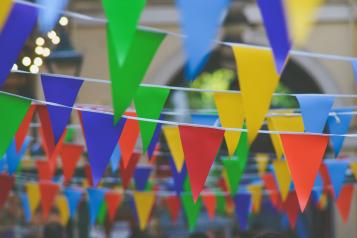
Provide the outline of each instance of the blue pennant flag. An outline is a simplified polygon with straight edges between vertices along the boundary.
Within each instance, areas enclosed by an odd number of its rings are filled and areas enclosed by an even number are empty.
[[[61,12],[66,9],[66,8],[68,4],[68,0],[37,0],[37,3],[44,7],[40,9],[39,16],[39,29],[42,34],[46,33],[54,29],[59,19]]]
[[[66,188],[64,191],[68,204],[70,216],[73,219],[76,214],[77,209],[82,197],[82,192],[80,189],[70,188]]]
[[[9,175],[13,175],[16,171],[22,159],[25,154],[28,147],[31,141],[31,139],[30,137],[26,137],[24,142],[19,152],[17,152],[16,148],[16,144],[15,140],[13,141],[7,151],[6,155],[6,159],[8,167],[8,171]]]
[[[22,193],[20,194],[20,198],[23,208],[24,216],[26,224],[27,222],[28,224],[31,220],[32,215],[31,212],[29,201],[28,197],[26,193]]]
[[[219,122],[219,118],[218,115],[206,114],[193,114],[191,115],[192,121],[191,119],[192,124],[205,125],[209,126],[213,126]]]
[[[316,204],[320,201],[321,195],[322,197],[324,185],[323,180],[320,174],[321,173],[318,173],[315,180],[314,185],[312,192],[312,198],[313,200]]]
[[[155,130],[152,138],[147,150],[148,158],[151,159],[155,151],[157,143],[158,143],[160,137],[162,126],[162,124],[158,123]],[[161,115],[159,120],[163,120],[164,119],[164,115]]]
[[[152,169],[152,167],[146,166],[140,166],[142,167],[137,167],[134,173],[134,180],[136,188],[136,190],[141,191],[145,190],[146,186],[147,183],[151,173]]]
[[[349,162],[344,160],[336,160],[328,159],[330,160],[325,160],[324,163],[328,171],[331,183],[332,184],[336,200],[338,198],[344,183],[345,179],[345,175],[347,170],[349,166]]]
[[[119,167],[120,160],[121,156],[121,152],[120,149],[119,144],[116,144],[116,146],[114,150],[110,159],[111,166],[112,172],[112,173],[116,173],[114,172],[118,171]]]
[[[251,210],[251,194],[247,193],[239,193],[241,194],[237,194],[234,198],[235,207],[235,211],[239,221],[240,226],[238,227],[243,230],[247,230],[248,228],[249,221],[249,217]]]
[[[174,188],[178,196],[183,191],[183,187],[187,174],[187,169],[185,163],[184,164],[182,168],[181,172],[178,171],[174,162],[172,158],[171,157],[169,161],[172,174],[172,176],[174,184]]]
[[[355,78],[355,84],[357,88],[357,60],[353,60],[355,61],[352,61],[352,65]]]
[[[93,225],[94,225],[102,203],[104,201],[105,191],[104,189],[90,188],[87,189],[88,193],[88,197],[90,216],[90,224]]]

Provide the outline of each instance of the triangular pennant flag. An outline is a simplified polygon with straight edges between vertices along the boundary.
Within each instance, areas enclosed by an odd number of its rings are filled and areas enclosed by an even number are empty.
[[[28,197],[26,193],[22,193],[20,196],[21,201],[23,209],[25,222],[28,223],[31,221],[32,214],[31,213],[30,205]]]
[[[73,175],[79,160],[80,160],[81,156],[84,151],[84,150],[83,146],[79,145],[71,144],[64,144],[61,149],[60,153],[62,161],[62,165],[63,173],[65,181],[63,182],[67,183],[70,181]]]
[[[254,141],[270,107],[272,96],[279,82],[279,76],[276,71],[273,58],[271,51],[251,48],[245,48],[234,45],[233,50],[237,64],[239,81],[241,92],[246,122],[248,130],[249,143],[250,145]],[[258,66],[260,70],[256,70]]]
[[[351,170],[353,175],[356,180],[357,180],[357,162],[351,162],[350,165]]]
[[[137,153],[134,153],[130,159],[129,163],[126,168],[125,168],[123,164],[123,160],[121,160],[120,165],[120,174],[122,181],[122,185],[125,190],[129,185],[137,164],[141,157],[141,155]]]
[[[84,167],[84,171],[86,178],[87,179],[83,181],[83,184],[87,185],[83,187],[87,188],[89,185],[89,187],[93,187],[93,178],[90,164],[85,164]]]
[[[199,199],[195,202],[194,203],[193,197],[191,193],[183,193],[181,196],[181,200],[184,212],[186,216],[187,221],[189,230],[192,231],[195,229],[197,220],[200,214],[201,208],[201,199]]]
[[[26,186],[26,192],[28,197],[29,205],[31,213],[32,214],[34,214],[39,204],[40,200],[40,196],[39,185],[36,183],[28,183],[24,186]]]
[[[67,200],[65,196],[61,195],[58,195],[56,199],[56,205],[59,211],[60,216],[61,224],[65,226],[68,222],[70,217],[69,213],[69,209]]]
[[[320,173],[319,172],[315,180],[313,190],[313,195],[315,196],[316,200],[315,202],[317,203],[319,202],[324,191],[323,190],[323,186],[324,186],[322,177]],[[312,198],[314,198],[313,196]]]
[[[224,134],[223,130],[199,127],[183,126],[179,126],[180,134],[181,139],[185,157],[187,169],[194,199],[195,203],[197,201],[198,197],[204,186],[205,182],[222,142]]]
[[[252,199],[252,209],[255,214],[259,213],[261,209],[262,199],[262,195],[263,185],[258,183],[254,184],[252,184],[247,187],[247,190],[251,193]]]
[[[181,207],[180,198],[177,196],[169,196],[165,198],[166,205],[167,207],[171,218],[173,223],[176,224],[177,221],[180,213]]]
[[[129,51],[133,42],[135,34],[140,17],[141,13],[145,6],[147,0],[139,0],[135,1],[127,0],[116,1],[108,0],[103,0],[102,2],[105,13],[109,23],[109,27],[111,34],[110,36],[115,45],[115,49],[117,60],[120,66],[125,62],[126,58],[130,51]]]
[[[18,3],[14,3],[11,11],[8,17],[6,22],[3,26],[0,36],[0,50],[1,54],[0,61],[0,86],[2,86],[10,73],[11,70],[25,44],[31,33],[36,23],[37,19],[38,12],[36,7],[26,4]],[[0,6],[1,11],[5,11],[7,9],[3,7],[3,2]]]
[[[325,1],[323,0],[288,0],[290,1],[284,1],[285,5],[286,3],[287,14],[289,22],[290,33],[292,37],[293,43],[298,46],[302,46],[304,44],[308,37],[313,23],[317,12],[318,7]]]
[[[155,129],[154,134],[148,147],[147,152],[148,157],[150,161],[150,162],[154,162],[157,154],[153,152],[157,152],[159,149],[160,145],[158,145],[158,144],[160,137],[162,128],[162,124],[157,124]],[[164,116],[162,114],[160,117],[160,120],[163,120],[164,118]]]
[[[67,0],[38,0],[36,1],[40,6],[41,4],[41,7],[39,11],[39,28],[40,32],[44,34],[49,32],[54,29],[57,23],[61,14],[61,12],[65,10],[67,6],[69,1]]]
[[[6,153],[6,159],[8,167],[8,171],[9,175],[13,175],[16,171],[22,159],[26,152],[31,141],[31,137],[27,137],[21,147],[20,151],[17,151],[16,147],[16,143],[14,140],[13,142],[8,149]]]
[[[184,154],[181,141],[180,132],[178,127],[170,127],[166,126],[162,128],[171,154],[176,167],[179,172],[182,170],[184,163]]]
[[[275,160],[273,163],[274,172],[275,176],[279,189],[281,195],[282,201],[285,201],[289,193],[291,184],[291,177],[287,162],[284,160]]]
[[[109,222],[112,223],[113,223],[117,213],[117,211],[123,200],[123,196],[119,192],[113,191],[107,191],[105,194],[105,199],[107,206],[108,210],[108,214]]]
[[[122,157],[122,159],[121,160],[125,168],[127,167],[130,159],[134,152],[135,146],[137,143],[138,138],[140,130],[138,120],[131,119],[127,119],[124,126],[122,133],[119,140],[119,144]],[[136,117],[136,113],[129,112],[129,113],[124,114],[127,116]]]
[[[248,160],[249,151],[248,134],[247,132],[242,132],[241,135],[236,152],[236,155],[241,164],[241,169],[244,171],[246,167]],[[246,129],[246,127],[244,124],[243,129]]]
[[[0,177],[0,209],[3,208],[4,205],[10,193],[15,181],[15,177],[3,174],[1,174]]]
[[[315,179],[318,173],[328,142],[328,137],[324,136],[310,135],[297,135],[281,134],[281,138],[286,158],[293,181],[295,186],[298,199],[301,211],[304,211],[310,196],[311,191],[313,187]]]
[[[354,192],[354,185],[352,184],[346,184],[342,189],[340,195],[337,200],[336,203],[337,207],[343,222],[346,224],[348,223],[348,220],[351,208],[352,200]]]
[[[275,207],[279,207],[279,206],[281,203],[281,197],[278,191],[278,186],[276,183],[276,181],[274,175],[271,173],[266,173],[262,178],[262,180],[264,184],[265,189],[269,191],[269,195],[271,202]]]
[[[242,100],[240,94],[228,93],[215,93],[214,96],[217,109],[222,126],[226,128],[242,128],[243,126],[244,116]],[[225,139],[227,146],[230,157],[235,153],[239,140],[241,132],[237,131],[225,131]]]
[[[120,163],[121,153],[120,149],[119,144],[117,144],[112,154],[110,161],[112,172],[113,173],[115,173],[119,168]]]
[[[330,160],[325,160],[324,163],[327,169],[332,186],[334,192],[335,198],[338,198],[339,196],[345,180],[345,175],[349,166],[349,161],[341,160],[334,160],[328,159]]]
[[[91,167],[93,178],[93,182],[95,186],[98,184],[106,169],[110,161],[111,156],[119,139],[125,120],[123,118],[117,125],[113,125],[113,116],[108,114],[91,112],[87,111],[82,111],[82,124],[86,142],[88,152],[88,156]]]
[[[187,67],[186,72],[188,80],[193,80],[203,68],[208,60],[208,56],[213,47],[215,41],[218,36],[219,30],[230,3],[230,0],[213,0],[208,2],[204,0],[198,0],[194,1],[186,0],[178,0],[176,3],[178,9],[180,13],[181,26],[181,30],[186,37],[184,39],[184,46],[187,57]]]
[[[222,159],[225,173],[226,172],[229,191],[230,191],[231,195],[235,195],[237,191],[244,171],[242,167],[242,160],[236,159]]]
[[[286,200],[283,202],[282,207],[283,210],[287,215],[291,228],[294,229],[296,225],[297,218],[299,213],[299,202],[295,191],[291,191],[288,195]]]
[[[31,104],[31,101],[29,100],[4,94],[0,94],[0,113],[1,117],[0,132],[0,158],[5,154],[13,139],[17,131]]]
[[[339,114],[335,116],[329,116],[328,120],[327,121],[329,132],[332,134],[342,134],[342,135],[347,133],[351,124],[353,115],[352,114],[352,110],[350,109],[348,110],[342,110],[338,112],[340,112],[347,113],[345,114]],[[330,136],[330,140],[333,146],[333,149],[336,157],[338,156],[342,148],[345,138],[344,136]],[[346,114],[349,113],[351,114]]]
[[[258,0],[257,3],[259,7],[261,14],[263,18],[265,29],[267,35],[272,49],[275,60],[276,69],[279,74],[281,74],[287,62],[289,56],[289,52],[292,46],[289,36],[287,21],[285,14],[284,4],[283,0]]]
[[[170,89],[166,88],[152,87],[140,86],[138,89],[134,98],[135,107],[138,117],[143,118],[149,119],[158,120],[163,109],[170,92]],[[142,139],[143,152],[145,153],[150,143],[155,131],[157,123],[144,121],[139,121],[141,137]]]
[[[219,118],[217,115],[211,114],[191,114],[191,122],[192,124],[201,125],[214,126],[217,122]]]
[[[112,31],[108,28],[107,30],[108,50],[110,69],[110,76],[112,84],[112,94],[115,122],[117,122],[129,106],[136,92],[148,69],[150,64],[166,35],[161,33],[141,30],[136,30],[131,46],[125,61],[121,65],[118,61],[116,53],[116,46],[111,37]]]
[[[326,122],[334,102],[334,97],[328,96],[306,95],[297,95],[297,99],[299,103],[304,123],[305,131],[313,133],[319,133],[323,132]]]
[[[239,221],[239,225],[240,229],[245,230],[249,229],[248,228],[248,223],[249,217],[251,210],[251,205],[252,199],[251,194],[247,193],[241,193],[243,194],[238,194],[234,197],[235,209],[236,214]]]
[[[211,194],[203,194],[202,197],[202,201],[206,209],[209,218],[212,222],[215,219],[216,211],[217,202],[216,195],[213,193],[209,193]]]
[[[13,1],[11,0],[3,0],[0,4],[0,33],[2,29],[4,24],[5,24],[10,13],[13,5]]]
[[[54,103],[65,106],[65,107],[50,105],[48,104],[47,106],[53,132],[55,143],[56,145],[61,137],[70,119],[72,108],[74,104],[77,97],[79,91],[83,83],[83,81],[79,79],[75,79],[68,77],[61,77],[45,75],[41,75],[41,81],[44,95],[46,102]]]
[[[256,153],[255,159],[258,169],[259,176],[261,177],[265,174],[269,161],[269,155],[267,154],[258,153],[257,155]]]
[[[155,203],[155,193],[153,192],[134,192],[133,196],[135,204],[137,215],[139,222],[139,226],[141,230],[145,230],[148,223],[149,218],[151,214],[151,212]]]
[[[217,208],[217,212],[218,212],[222,215],[226,213],[226,200],[225,196],[221,194],[222,193],[218,191],[216,192]]]
[[[108,212],[107,206],[105,202],[102,202],[100,208],[99,212],[97,216],[97,220],[98,224],[99,224],[103,226],[105,221],[105,219],[107,215],[107,210]]]
[[[140,166],[135,169],[134,175],[134,179],[136,190],[141,191],[145,190],[147,184],[152,170],[152,167],[146,166]]]
[[[184,163],[181,171],[178,171],[174,163],[174,161],[173,159],[169,159],[171,160],[169,161],[172,174],[173,181],[174,183],[174,187],[177,194],[178,196],[183,191],[183,187],[185,180],[187,176],[187,170],[185,165]]]
[[[69,212],[71,218],[73,219],[76,213],[77,209],[82,197],[82,192],[80,189],[70,188],[66,188],[64,191],[64,193],[68,202]]]
[[[55,173],[55,171],[56,167],[53,167],[53,165],[50,161],[46,160],[36,160],[36,166],[38,174],[38,179],[41,181],[50,181],[52,180]]]
[[[35,111],[37,107],[34,103],[33,105],[31,105],[26,114],[20,126],[17,131],[15,136],[16,148],[16,149],[18,153],[21,149],[28,133],[28,130],[33,117]]]
[[[48,216],[53,205],[58,192],[60,188],[58,184],[53,183],[49,182],[40,182],[39,185],[39,190],[41,198],[41,203],[43,218],[46,219],[47,219]]]
[[[88,195],[89,208],[90,218],[90,223],[92,226],[95,222],[101,206],[102,202],[104,201],[105,191],[104,189],[90,188],[87,189]]]

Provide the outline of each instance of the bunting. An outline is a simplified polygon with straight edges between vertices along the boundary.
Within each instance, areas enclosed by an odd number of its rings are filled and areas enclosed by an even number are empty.
[[[181,171],[178,171],[178,170],[175,165],[173,159],[169,159],[171,160],[169,161],[172,174],[172,176],[174,184],[174,188],[178,196],[183,191],[183,187],[185,180],[187,176],[187,171],[186,166],[184,163]]]
[[[90,188],[87,189],[88,195],[89,208],[90,218],[90,223],[91,225],[95,224],[96,219],[99,212],[100,208],[101,205],[104,200],[105,193],[104,189]]]
[[[0,174],[0,186],[1,190],[0,197],[0,209],[3,208],[4,205],[12,189],[15,182],[15,177],[3,174]]]
[[[57,207],[59,211],[61,223],[64,227],[68,222],[70,217],[69,211],[68,204],[66,197],[62,195],[58,195],[55,201]]]
[[[8,171],[9,175],[13,175],[16,171],[22,159],[26,152],[31,141],[31,137],[27,137],[21,147],[20,151],[17,151],[16,147],[16,143],[14,140],[11,144],[8,149],[6,153],[6,159],[8,167]]]
[[[129,163],[126,168],[125,166],[124,168],[123,161],[124,160],[121,160],[120,165],[120,174],[122,181],[122,185],[125,190],[129,185],[137,164],[141,157],[141,155],[137,153],[134,153],[130,159]]]
[[[177,169],[180,173],[182,169],[184,164],[184,154],[181,141],[180,132],[178,127],[172,127],[165,126],[163,129],[164,135],[169,148],[175,165]]]
[[[0,7],[0,32],[2,29],[4,24],[5,24],[10,13],[13,5],[13,1],[11,0],[5,0],[1,2]]]
[[[55,199],[60,188],[58,184],[53,183],[49,182],[40,182],[39,185],[39,190],[41,199],[41,203],[43,218],[46,219],[47,219],[53,205],[54,205]]]
[[[249,216],[251,209],[251,194],[247,193],[240,193],[242,194],[237,194],[234,198],[235,207],[235,211],[239,221],[239,225],[240,229],[245,230],[249,229],[248,228],[248,222]]]
[[[291,184],[291,177],[287,162],[284,160],[277,160],[273,162],[273,165],[275,177],[278,185],[281,196],[283,202],[285,201],[289,193]]]
[[[171,219],[174,224],[176,224],[179,217],[180,212],[181,208],[180,198],[177,196],[169,196],[165,198],[166,204],[166,205],[168,209]]]
[[[325,160],[324,163],[327,169],[332,187],[335,197],[336,198],[340,197],[339,196],[345,180],[345,175],[349,166],[349,162],[344,160]]]
[[[224,170],[226,172],[228,183],[228,187],[230,192],[232,196],[235,195],[238,189],[239,184],[243,175],[244,169],[244,165],[242,165],[243,160],[235,159],[237,158],[230,159],[224,158],[226,159],[222,159]]]
[[[153,192],[134,192],[133,197],[134,195],[134,200],[137,213],[137,216],[139,221],[139,225],[141,230],[145,230],[153,207],[155,203],[155,193]]]
[[[71,180],[79,160],[80,160],[81,156],[84,151],[84,147],[80,145],[70,144],[64,144],[61,149],[60,153],[62,161],[62,166],[64,178],[65,179],[64,183],[68,183]]]
[[[152,169],[152,167],[146,166],[136,167],[134,174],[134,180],[136,188],[137,191],[141,191],[145,190],[146,186],[150,176]]]
[[[112,223],[114,222],[117,212],[117,211],[123,200],[123,197],[119,192],[115,191],[107,191],[105,194],[105,199],[107,206],[108,210],[108,214],[109,222]]]
[[[29,223],[31,220],[32,216],[31,212],[30,205],[28,197],[26,193],[21,193],[20,198],[23,208],[24,214],[24,218],[26,223]]]
[[[337,207],[343,222],[343,223],[347,224],[351,209],[353,195],[354,193],[354,185],[350,184],[347,184],[346,186],[345,184],[341,190],[340,196],[338,198],[336,202]]]
[[[76,213],[77,209],[82,197],[82,191],[79,189],[71,188],[67,188],[64,190],[64,194],[66,197],[68,204],[69,211],[70,217],[71,218],[73,219]]]
[[[29,205],[31,213],[32,215],[35,212],[40,202],[40,194],[39,185],[36,183],[28,183],[24,186],[26,187],[26,191],[28,198]]]
[[[24,118],[16,133],[15,137],[16,147],[17,152],[19,152],[21,149],[26,138],[32,119],[37,107],[35,104],[32,104],[28,110],[25,117]]]
[[[203,194],[202,197],[202,201],[206,209],[209,218],[212,222],[215,218],[216,210],[216,207],[217,203],[215,194],[211,193],[209,194]]]
[[[195,229],[197,220],[200,214],[201,208],[201,198],[194,202],[193,197],[191,193],[183,193],[181,196],[181,200],[184,212],[186,216],[187,221],[189,230],[192,231]]]

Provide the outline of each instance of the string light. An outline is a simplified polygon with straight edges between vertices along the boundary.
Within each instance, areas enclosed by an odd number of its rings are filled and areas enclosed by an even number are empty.
[[[39,71],[39,67],[35,65],[31,65],[30,70],[31,73],[37,74]]]
[[[67,26],[69,22],[68,18],[64,16],[62,16],[59,21],[59,24],[62,26]]]
[[[36,45],[38,46],[42,46],[46,43],[45,42],[44,38],[40,37],[39,36],[36,40]]]
[[[41,47],[39,46],[35,48],[35,53],[38,55],[42,55],[44,51],[45,50]]]
[[[25,56],[22,60],[22,64],[27,67],[31,65],[31,59],[29,57]]]
[[[51,52],[49,48],[43,48],[43,53],[41,54],[45,57],[48,57],[49,56]]]
[[[57,35],[55,31],[50,31],[50,33],[49,31],[47,35],[48,37],[48,38],[52,39],[56,37],[57,37]]]
[[[38,57],[37,56],[34,60],[34,65],[38,66],[38,67],[42,66],[43,62],[42,58]]]
[[[52,43],[55,45],[58,45],[60,42],[60,38],[57,36],[52,39]]]

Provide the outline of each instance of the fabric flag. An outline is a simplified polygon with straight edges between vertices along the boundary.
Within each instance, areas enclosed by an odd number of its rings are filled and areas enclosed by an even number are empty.
[[[335,197],[336,198],[340,197],[339,196],[345,180],[345,175],[349,166],[349,161],[343,160],[336,160],[328,159],[330,160],[325,160],[324,163],[327,169],[334,193]]]
[[[119,121],[120,118],[129,106],[136,93],[136,92],[148,69],[150,64],[166,35],[161,33],[141,30],[136,30],[131,46],[127,54],[125,61],[121,64],[118,61],[118,57],[116,53],[117,46],[111,37],[111,30],[109,26],[107,29],[108,52],[110,69],[110,76],[112,84],[112,94],[114,114],[115,123]]]
[[[79,160],[80,160],[81,156],[84,151],[84,147],[82,145],[68,144],[64,144],[61,149],[60,153],[62,161],[62,167],[64,178],[64,183],[68,183],[71,180]]]
[[[256,153],[255,160],[258,168],[258,172],[261,178],[265,173],[269,162],[269,156],[268,154],[258,153],[257,155]]]
[[[120,162],[121,154],[121,153],[120,149],[119,144],[117,144],[112,154],[110,161],[112,172],[112,173],[116,173],[114,172],[118,171]]]
[[[351,114],[337,114],[336,117],[332,116],[329,116],[327,121],[329,132],[332,134],[344,134],[348,133],[352,120],[353,114],[352,116],[352,111],[353,110],[350,109],[346,110],[342,110],[338,112],[349,113]],[[338,156],[342,148],[345,138],[344,136],[330,136],[330,140],[333,146],[333,149],[336,157]]]
[[[155,129],[154,134],[148,147],[147,152],[148,157],[151,163],[152,162],[153,162],[156,157],[157,154],[153,152],[157,152],[160,146],[158,143],[160,139],[162,127],[162,124],[157,124]],[[162,114],[159,119],[162,120],[164,119],[164,116]]]
[[[230,93],[215,93],[214,96],[216,106],[222,126],[226,128],[243,128],[244,115],[243,108],[242,99],[240,94]],[[228,129],[225,133],[225,139],[227,146],[230,157],[235,153],[239,140],[241,132],[237,131],[228,131]]]
[[[192,231],[195,229],[197,220],[200,214],[201,208],[201,198],[199,199],[195,202],[194,201],[191,193],[183,193],[181,196],[181,200],[184,212],[186,216],[187,221],[189,230]]]
[[[186,75],[189,80],[193,80],[203,68],[208,60],[208,56],[213,47],[215,41],[218,36],[219,30],[229,6],[230,0],[213,0],[208,2],[204,0],[197,0],[193,1],[187,0],[178,0],[176,3],[178,9],[180,13],[181,30],[186,37],[184,39],[184,47],[187,57]]]
[[[216,196],[214,193],[209,193],[211,194],[203,194],[202,197],[202,201],[206,209],[209,218],[212,222],[215,218],[216,212],[216,207],[217,203]]]
[[[267,118],[268,126],[269,130],[273,131],[288,132],[304,132],[304,125],[303,120],[301,116],[288,116],[290,117],[282,116],[275,116]],[[283,154],[283,149],[281,141],[280,136],[276,134],[270,134],[277,157],[278,161],[282,158]]]
[[[214,126],[217,122],[219,118],[217,115],[211,114],[191,114],[191,122],[192,124],[201,125]]]
[[[124,126],[122,133],[119,140],[119,144],[122,157],[121,161],[122,161],[125,169],[128,165],[129,161],[134,152],[135,146],[137,143],[138,138],[140,131],[139,124],[138,120],[131,119],[127,119]],[[127,116],[134,117],[136,117],[136,113],[130,112],[124,114]]]
[[[8,95],[4,94],[0,94],[0,113],[1,117],[0,132],[0,158],[5,154],[13,139],[18,129],[30,106],[31,102],[32,101],[28,100]]]
[[[354,185],[352,184],[346,184],[342,189],[340,195],[337,200],[336,203],[338,210],[342,219],[343,223],[347,224],[348,222],[348,220],[351,209],[352,200],[354,192]]]
[[[15,182],[15,177],[3,174],[1,174],[0,177],[0,209],[3,208],[4,205],[12,189]]]
[[[91,167],[93,178],[93,182],[95,186],[97,186],[107,167],[110,161],[111,156],[119,139],[121,132],[125,122],[125,119],[122,119],[117,125],[113,125],[113,116],[108,114],[91,112],[87,111],[82,111],[82,124],[88,151],[88,156]]]
[[[281,202],[281,197],[278,191],[278,186],[275,179],[274,175],[271,173],[266,173],[262,178],[263,183],[266,190],[270,191],[269,194],[270,199],[272,204],[277,208],[280,206]]]
[[[224,171],[226,172],[229,191],[230,191],[231,195],[235,195],[238,189],[244,170],[244,165],[242,165],[242,160],[241,160],[234,158],[230,159],[226,158],[223,158],[222,161],[224,167]]]
[[[107,215],[107,210],[108,212],[107,206],[105,202],[102,202],[100,206],[99,212],[97,216],[97,220],[98,224],[102,225],[103,227],[105,220],[105,219]]]
[[[28,183],[24,186],[26,186],[26,192],[28,197],[29,205],[31,213],[32,215],[35,212],[40,202],[40,196],[39,185],[36,183]]]
[[[13,3],[13,1],[11,0],[3,0],[0,4],[0,33],[2,29],[4,24],[5,24],[10,13],[12,9]]]
[[[100,207],[103,201],[104,201],[105,191],[104,189],[93,188],[89,188],[87,189],[88,195],[89,208],[90,218],[90,224],[93,225],[94,225],[95,222],[100,209]]]
[[[239,161],[240,159],[241,166],[243,171],[245,170],[247,162],[248,162],[249,148],[248,137],[248,133],[246,132],[242,132],[241,135],[236,152],[236,154]],[[243,125],[243,129],[246,129],[246,127],[247,126]]]
[[[222,194],[219,190],[216,192],[217,206],[217,212],[218,212],[222,215],[226,214],[226,199],[224,195],[222,195]]]
[[[293,181],[295,186],[298,199],[301,211],[304,211],[310,196],[311,191],[313,187],[315,179],[318,173],[328,142],[328,137],[324,136],[310,135],[295,135],[281,134],[281,138],[286,158]]]
[[[170,217],[173,223],[176,224],[180,214],[181,206],[180,199],[178,196],[172,195],[174,196],[170,196],[166,197],[165,201],[167,208],[169,212]]]
[[[138,117],[143,118],[158,120],[162,111],[164,108],[165,104],[170,92],[170,89],[166,88],[140,86],[137,91],[134,100],[135,107]],[[149,145],[156,129],[157,123],[144,121],[139,121],[141,137],[142,139],[143,152],[145,153]]]
[[[173,181],[174,183],[174,187],[177,194],[178,196],[183,191],[183,187],[185,180],[187,176],[187,170],[185,165],[184,163],[181,171],[178,171],[178,170],[175,165],[173,159],[170,159],[169,161],[172,174]]]
[[[145,230],[148,223],[149,218],[151,214],[151,212],[155,204],[155,193],[153,192],[134,192],[133,196],[137,213],[137,216],[139,221],[139,225],[141,230]]]
[[[61,223],[64,227],[68,222],[70,217],[69,212],[68,203],[66,197],[62,195],[58,195],[56,199],[56,205],[59,211]]]
[[[152,167],[146,166],[138,166],[135,170],[134,174],[134,178],[135,186],[137,191],[141,191],[145,190],[147,184],[152,170]]]
[[[11,11],[8,17],[6,22],[3,27],[0,36],[0,50],[1,54],[0,61],[0,86],[2,86],[7,78],[12,68],[31,33],[36,23],[38,13],[37,8],[29,5],[28,4],[14,3]],[[3,5],[7,3],[1,3],[0,7],[1,11],[6,11],[6,7],[3,9]]]
[[[350,164],[350,168],[355,179],[357,180],[357,162],[351,162]]]
[[[50,161],[46,160],[36,160],[36,166],[38,175],[38,179],[41,181],[50,181],[52,180],[54,175],[55,175],[56,169],[56,167],[53,167],[53,165]]]
[[[120,165],[120,174],[123,188],[125,189],[129,186],[130,182],[135,170],[137,164],[141,157],[141,155],[137,153],[134,153],[130,159],[128,164],[127,167],[124,167],[123,162],[123,160],[121,160]]]
[[[72,188],[66,188],[64,191],[64,195],[65,195],[68,202],[69,211],[70,217],[71,218],[73,219],[75,217],[77,209],[82,197],[82,192],[80,189]]]
[[[40,5],[42,6],[39,11],[39,29],[42,34],[49,32],[55,28],[59,19],[61,12],[65,10],[68,4],[68,0],[37,0],[36,2]]]
[[[281,74],[288,60],[290,48],[292,47],[291,42],[289,37],[288,26],[285,15],[284,3],[283,0],[258,0],[257,3],[259,7],[264,23],[266,33],[268,37],[269,41],[275,60],[276,69],[279,75]]]
[[[182,140],[182,144],[186,161],[186,164],[192,190],[193,197],[195,202],[198,200],[199,195],[203,188],[211,167],[214,161],[222,142],[224,135],[224,131],[222,130],[208,128],[198,127],[183,126],[179,126],[180,136]]]
[[[295,229],[296,223],[298,217],[299,211],[299,202],[295,191],[291,191],[288,195],[286,200],[283,202],[282,207],[283,210],[287,215],[290,225],[292,229]]]
[[[16,148],[17,152],[19,152],[22,148],[24,142],[28,133],[28,130],[33,117],[34,113],[36,110],[37,106],[34,104],[32,105],[31,105],[26,114],[20,126],[17,131],[15,136]]]
[[[28,223],[31,221],[32,214],[31,213],[30,205],[28,197],[26,193],[21,193],[20,198],[22,204],[24,215],[25,222]]]
[[[16,148],[16,143],[14,140],[11,144],[8,149],[6,153],[6,159],[8,167],[8,171],[9,175],[13,175],[16,171],[22,159],[26,152],[31,141],[31,137],[27,137],[24,142],[20,151],[17,151]]]
[[[248,130],[249,143],[250,145],[254,141],[270,107],[272,96],[278,84],[280,78],[276,71],[273,58],[271,51],[251,48],[245,48],[234,45],[233,50],[237,64],[239,81],[241,92],[246,122]]]
[[[279,187],[279,189],[283,203],[285,201],[289,193],[291,184],[291,177],[287,162],[284,160],[277,160],[273,162],[273,164],[274,172],[277,183]]]
[[[304,95],[297,95],[297,99],[299,103],[304,123],[304,127],[306,132],[319,133],[323,132],[324,128],[335,99],[335,98],[330,96]]]
[[[123,195],[116,191],[107,191],[105,194],[105,199],[107,206],[108,210],[108,214],[109,222],[112,223],[114,222],[117,212],[117,211],[123,200]]]
[[[290,0],[285,2],[287,11],[287,15],[289,22],[290,33],[292,37],[293,43],[297,46],[302,46],[307,41],[312,26],[317,12],[318,7],[325,1],[323,0]]]
[[[163,129],[164,135],[174,162],[177,169],[180,173],[182,169],[184,164],[184,154],[182,146],[179,128],[175,126],[176,127],[172,127],[165,126]]]
[[[251,193],[252,205],[252,211],[256,214],[258,214],[259,213],[261,209],[262,199],[262,191],[263,187],[262,184],[258,183],[254,183],[247,186],[247,190]]]
[[[238,194],[234,197],[235,209],[236,214],[239,221],[239,226],[241,230],[247,230],[248,228],[249,217],[251,210],[251,205],[252,199],[251,194],[247,193],[240,193],[242,194]]]
[[[41,81],[44,95],[46,102],[54,103],[65,106],[65,107],[50,105],[49,103],[47,106],[52,128],[55,141],[55,144],[57,144],[61,137],[70,119],[72,108],[76,100],[79,91],[83,83],[82,80],[66,77],[61,77],[45,75],[41,75]]]
[[[39,185],[39,190],[41,199],[41,203],[43,218],[46,219],[47,219],[53,205],[58,192],[60,188],[59,185],[51,182],[40,182]]]

